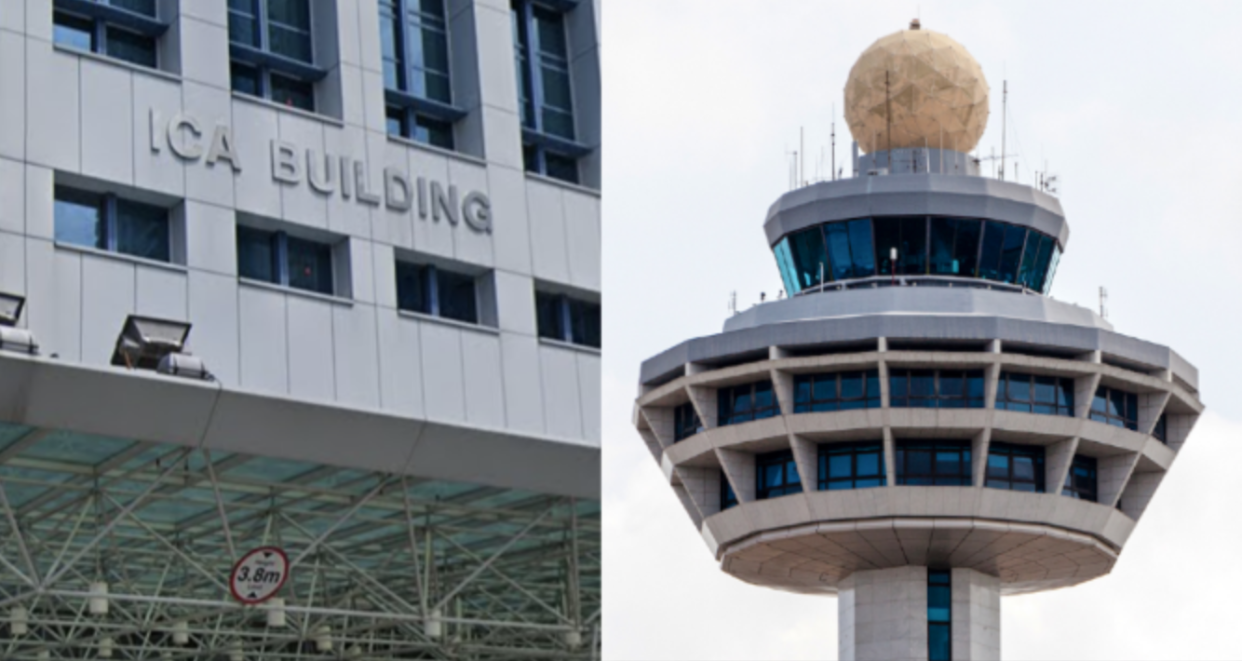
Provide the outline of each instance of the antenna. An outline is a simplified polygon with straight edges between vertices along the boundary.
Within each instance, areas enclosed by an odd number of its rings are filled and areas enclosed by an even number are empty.
[[[999,173],[999,179],[1004,180],[1006,148],[1006,136],[1007,106],[1007,79],[1003,82],[1002,125],[1002,150]]]
[[[832,179],[836,181],[837,175],[836,176],[835,156],[835,103],[832,107],[831,136],[831,157]]]
[[[729,309],[732,315],[737,315],[737,294],[736,290],[731,292],[729,302]]]
[[[1099,314],[1103,319],[1107,320],[1108,316],[1107,303],[1108,297],[1108,293],[1106,288],[1100,285],[1099,290]]]
[[[892,173],[892,159],[891,136],[891,106],[890,83],[890,72],[886,69],[885,83],[886,97],[886,146],[889,172]]]
[[[800,127],[800,142],[798,168],[798,180],[797,185],[800,187],[805,184],[805,171],[804,167],[805,151],[804,127]]]

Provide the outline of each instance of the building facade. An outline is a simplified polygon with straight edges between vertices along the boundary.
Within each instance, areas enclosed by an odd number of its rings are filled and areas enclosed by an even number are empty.
[[[290,659],[309,652],[364,658],[584,658],[597,654],[599,605],[600,145],[599,7],[590,0],[0,0],[0,298],[9,303],[0,333],[0,621],[0,657]],[[272,599],[249,607],[229,595],[230,570],[247,549],[276,545],[289,556],[285,587]]]
[[[846,85],[846,115],[855,139],[854,176],[807,185],[784,194],[770,207],[763,227],[790,297],[757,305],[726,320],[722,333],[685,341],[643,362],[634,421],[641,436],[724,573],[749,583],[804,594],[836,595],[839,601],[840,659],[999,659],[1001,596],[1069,587],[1108,574],[1202,411],[1196,369],[1170,348],[1119,333],[1095,312],[1047,297],[1070,231],[1060,202],[1045,185],[1029,186],[979,174],[979,162],[968,155],[986,127],[988,89],[980,68],[960,44],[916,23],[879,40],[860,57]]]

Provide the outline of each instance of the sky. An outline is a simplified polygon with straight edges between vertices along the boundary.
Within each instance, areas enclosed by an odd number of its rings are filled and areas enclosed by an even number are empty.
[[[605,346],[603,375],[605,654],[607,659],[836,659],[838,607],[834,598],[797,596],[747,585],[722,573],[631,424],[640,362],[686,339],[720,332],[734,290],[741,310],[780,290],[779,276],[761,227],[767,208],[789,185],[788,155],[805,130],[808,177],[827,173],[830,121],[837,112],[837,163],[848,168],[849,132],[840,116],[845,79],[855,60],[872,42],[920,17],[924,28],[944,32],[963,44],[981,64],[992,90],[992,118],[978,151],[1000,150],[1000,83],[1009,80],[1008,152],[1016,155],[1020,182],[1038,168],[1056,174],[1071,234],[1051,292],[1056,299],[1097,309],[1099,286],[1108,289],[1108,318],[1119,332],[1170,346],[1199,368],[1201,397],[1207,408],[1110,575],[1079,587],[1002,600],[1002,656],[1007,659],[1242,659],[1237,593],[1242,592],[1242,470],[1242,380],[1229,376],[1242,372],[1242,259],[1242,61],[1236,41],[1242,3],[1230,2],[917,2],[793,0],[616,0],[603,5]]]

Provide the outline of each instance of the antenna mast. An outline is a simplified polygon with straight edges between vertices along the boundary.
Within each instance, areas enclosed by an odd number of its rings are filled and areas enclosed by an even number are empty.
[[[800,127],[800,143],[798,169],[798,179],[797,186],[800,187],[805,184],[805,170],[804,168],[805,152],[804,127]]]
[[[1005,173],[1006,142],[1007,100],[1007,80],[1003,82],[1002,123],[1002,151],[1000,167],[1000,179],[1004,181]]]
[[[891,106],[890,83],[890,72],[886,69],[885,85],[886,93],[886,145],[888,165],[889,172],[892,172],[891,134]]]
[[[1100,316],[1107,321],[1108,314],[1107,307],[1108,293],[1105,287],[1101,286],[1099,289],[1099,308]]]
[[[837,177],[836,175],[835,156],[835,105],[833,105],[832,110],[831,133],[831,178],[835,181]]]

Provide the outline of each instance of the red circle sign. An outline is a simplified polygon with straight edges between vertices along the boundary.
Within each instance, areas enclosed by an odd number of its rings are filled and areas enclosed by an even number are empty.
[[[247,553],[234,565],[230,577],[230,589],[233,597],[241,603],[251,605],[260,603],[272,597],[283,587],[289,576],[289,559],[282,549],[270,546],[257,548]]]

